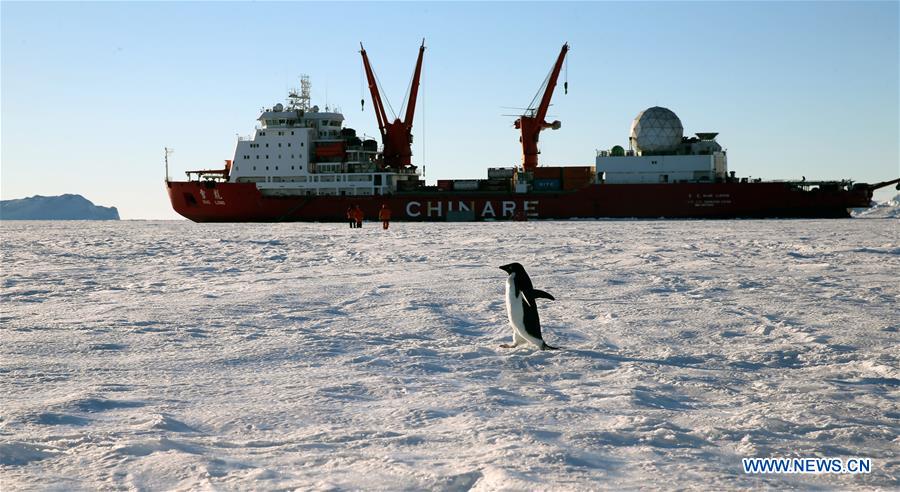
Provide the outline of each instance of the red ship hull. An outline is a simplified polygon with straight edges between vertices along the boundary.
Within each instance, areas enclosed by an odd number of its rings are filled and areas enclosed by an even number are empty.
[[[599,184],[568,192],[531,192],[527,193],[428,191],[405,192],[379,196],[263,196],[254,183],[205,182],[170,182],[167,187],[172,206],[177,213],[195,222],[279,222],[300,221],[345,222],[347,206],[359,205],[369,220],[375,219],[382,204],[386,204],[393,210],[392,220],[413,221],[602,218],[694,218],[717,219],[746,218],[847,218],[851,209],[871,206],[872,189],[863,185],[848,189],[821,189],[807,191],[789,183],[771,182],[743,183]]]

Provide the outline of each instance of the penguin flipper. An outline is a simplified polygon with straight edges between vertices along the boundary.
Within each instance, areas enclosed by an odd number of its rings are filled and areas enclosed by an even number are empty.
[[[555,300],[555,298],[550,294],[544,291],[536,289],[532,291],[534,299],[535,298],[543,298],[551,300]]]

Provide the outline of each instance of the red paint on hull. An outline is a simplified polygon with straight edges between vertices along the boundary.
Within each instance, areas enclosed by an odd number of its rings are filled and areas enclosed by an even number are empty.
[[[606,218],[830,218],[849,217],[849,209],[869,207],[872,195],[871,189],[803,191],[786,183],[770,182],[755,183],[665,184],[610,184],[592,185],[573,192],[534,192],[525,194],[511,193],[434,191],[401,193],[382,196],[300,196],[274,197],[262,195],[254,183],[167,182],[170,200],[175,211],[194,222],[276,222],[301,221],[344,222],[347,206],[359,204],[368,220],[374,220],[383,203],[393,209],[393,219],[403,221],[445,221],[449,212],[454,212],[457,220],[510,219],[523,213],[533,219]]]

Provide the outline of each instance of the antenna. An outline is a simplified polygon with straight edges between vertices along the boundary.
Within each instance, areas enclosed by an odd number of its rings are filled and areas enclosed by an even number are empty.
[[[308,75],[301,75],[300,77],[301,87],[299,91],[296,89],[291,89],[289,92],[289,100],[290,108],[294,110],[301,110],[305,112],[309,110],[311,98],[310,96],[311,86]]]
[[[170,155],[174,153],[174,149],[171,149],[167,147],[164,148],[165,154],[165,180],[167,184],[169,181],[168,160],[169,155]]]

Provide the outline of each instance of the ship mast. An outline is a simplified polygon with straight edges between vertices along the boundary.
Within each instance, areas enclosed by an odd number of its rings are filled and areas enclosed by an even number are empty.
[[[301,87],[299,91],[295,88],[289,91],[288,97],[290,108],[294,110],[308,111],[310,107],[311,95],[311,85],[308,75],[301,75],[300,79],[301,83]]]
[[[174,153],[174,149],[171,149],[167,147],[164,147],[165,172],[165,182],[168,183],[169,181],[168,156]]]

